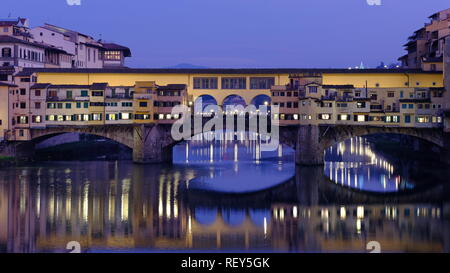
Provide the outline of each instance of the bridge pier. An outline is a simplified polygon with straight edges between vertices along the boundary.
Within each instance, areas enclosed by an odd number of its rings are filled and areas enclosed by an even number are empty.
[[[324,150],[320,142],[320,131],[319,126],[315,125],[301,125],[298,130],[296,146],[296,155],[295,153],[296,164],[300,165],[309,166],[315,166],[324,164]]]
[[[447,165],[450,165],[450,133],[444,133],[444,143],[443,148],[441,152],[442,152],[441,161]]]
[[[159,125],[151,124],[145,125],[138,125],[134,127],[133,134],[134,145],[133,146],[133,162],[145,164],[146,163],[168,163],[172,161],[172,149],[166,144],[171,140],[170,135],[168,137],[166,130]]]

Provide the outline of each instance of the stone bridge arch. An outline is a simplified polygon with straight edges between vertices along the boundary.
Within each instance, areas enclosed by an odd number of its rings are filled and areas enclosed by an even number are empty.
[[[296,163],[302,165],[322,165],[324,160],[324,154],[326,149],[333,145],[351,138],[376,134],[394,134],[411,136],[425,140],[438,146],[444,151],[445,157],[445,161],[448,161],[449,142],[449,135],[445,133],[440,128],[416,128],[394,127],[359,126],[348,126],[340,125],[334,126],[302,125],[298,129],[297,141],[295,145],[296,155]]]
[[[445,146],[445,140],[443,136],[442,129],[435,128],[417,128],[395,127],[391,127],[347,126],[331,126],[329,127],[321,127],[320,141],[324,148],[325,149],[333,145],[354,137],[359,137],[376,134],[394,134],[410,136],[424,140],[434,144],[442,148]]]
[[[91,125],[87,126],[54,126],[48,127],[44,129],[30,129],[31,141],[34,143],[47,139],[54,136],[66,133],[81,133],[99,136],[115,141],[128,147],[132,149],[134,145],[133,140],[133,125]]]

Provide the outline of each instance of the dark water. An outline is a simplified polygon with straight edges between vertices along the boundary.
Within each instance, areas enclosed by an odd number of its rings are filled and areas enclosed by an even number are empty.
[[[64,252],[69,241],[79,241],[82,252],[176,252],[199,251],[278,252],[365,252],[368,241],[379,241],[383,252],[450,252],[448,189],[446,185],[438,185],[428,188],[416,187],[425,181],[416,181],[414,175],[409,175],[406,166],[399,167],[378,155],[363,141],[358,143],[358,153],[344,153],[355,149],[337,147],[327,153],[327,164],[323,167],[295,167],[292,163],[292,151],[285,147],[273,153],[259,152],[255,143],[197,143],[183,144],[175,148],[176,164],[144,166],[125,161],[61,162],[44,162],[21,167],[4,168],[0,170],[0,252]]]

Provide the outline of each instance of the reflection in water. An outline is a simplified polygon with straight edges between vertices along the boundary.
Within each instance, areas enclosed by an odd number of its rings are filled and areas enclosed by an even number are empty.
[[[403,190],[409,190],[414,188],[414,184],[407,180],[397,173],[393,165],[381,156],[375,153],[367,139],[360,137],[355,137],[337,144],[327,149],[325,156],[325,174],[333,181],[344,186],[367,191],[382,192],[395,192]]]
[[[24,167],[9,168],[0,170],[0,252],[64,252],[67,242],[75,240],[81,243],[82,251],[213,251],[267,251],[328,252],[341,251],[364,252],[367,241],[377,240],[381,243],[383,251],[407,252],[438,252],[449,251],[448,219],[444,217],[448,204],[394,204],[372,205],[362,204],[347,205],[329,200],[324,204],[320,198],[326,190],[322,185],[330,185],[321,174],[321,168],[298,169],[295,180],[278,188],[255,194],[236,197],[215,196],[205,193],[193,193],[182,190],[182,185],[196,177],[209,174],[207,170],[193,166],[144,166],[123,162],[54,162]]]
[[[253,192],[273,187],[287,181],[295,175],[294,151],[280,145],[278,149],[274,151],[262,151],[260,140],[252,140],[248,133],[242,132],[235,133],[233,132],[225,134],[216,132],[208,134],[222,134],[220,140],[213,141],[206,139],[201,135],[196,136],[193,140],[180,144],[174,147],[174,163],[179,164],[193,166],[208,170],[208,175],[197,177],[188,183],[189,189],[196,189],[232,193],[238,193]],[[239,135],[241,140],[233,140]],[[220,139],[217,135],[215,139]]]

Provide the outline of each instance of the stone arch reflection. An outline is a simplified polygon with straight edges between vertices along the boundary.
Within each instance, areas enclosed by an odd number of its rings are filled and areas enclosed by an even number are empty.
[[[395,192],[403,190],[409,190],[414,187],[409,180],[397,171],[394,163],[381,154],[377,153],[370,141],[365,137],[354,137],[336,144],[325,150],[325,175],[335,183],[343,186],[365,191],[382,192]]]
[[[244,221],[246,217],[246,213],[245,210],[234,209],[228,208],[224,208],[221,212],[223,219],[226,224],[230,226],[237,226],[241,225]]]
[[[217,216],[217,212],[215,209],[203,208],[199,207],[194,210],[195,219],[199,224],[207,226],[212,225],[216,220]]]

